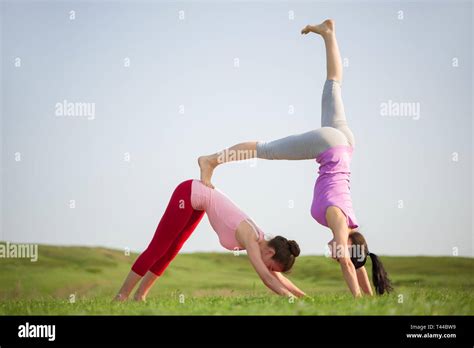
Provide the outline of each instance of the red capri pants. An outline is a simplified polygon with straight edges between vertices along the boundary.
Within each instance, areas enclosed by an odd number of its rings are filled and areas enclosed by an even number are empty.
[[[192,180],[187,180],[178,185],[174,191],[164,214],[159,223],[152,239],[145,251],[140,255],[133,265],[132,270],[139,275],[144,276],[148,270],[159,276],[161,275],[178,253],[184,244],[201,220],[205,212],[193,209],[191,202],[191,196]]]

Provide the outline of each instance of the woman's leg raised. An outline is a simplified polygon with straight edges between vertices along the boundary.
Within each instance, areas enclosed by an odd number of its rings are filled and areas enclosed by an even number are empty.
[[[312,32],[321,35],[324,41],[326,50],[326,65],[327,71],[326,80],[323,88],[321,114],[321,127],[332,127],[338,129],[345,135],[350,146],[355,146],[355,141],[354,136],[348,125],[345,114],[342,98],[341,87],[343,76],[343,70],[342,61],[335,31],[335,22],[329,19],[318,25],[308,25],[302,31],[303,35]]]
[[[331,147],[339,145],[353,145],[353,135],[347,125],[344,112],[340,90],[340,84],[343,72],[340,54],[335,34],[334,20],[327,20],[318,25],[308,25],[302,30],[302,34],[316,33],[322,36],[326,45],[327,79],[323,92],[321,128],[304,133],[290,136],[269,142],[259,142],[255,141],[241,143],[214,154],[200,157],[198,161],[201,169],[201,181],[206,185],[212,187],[211,179],[215,168],[222,163],[243,160],[256,157],[265,159],[280,160],[298,160],[315,159],[318,154]]]
[[[201,181],[208,186],[214,188],[211,182],[213,172],[218,165],[230,162],[244,160],[257,157],[258,158],[272,160],[304,160],[315,159],[320,153],[333,146],[348,144],[346,137],[341,131],[332,127],[323,127],[305,133],[289,136],[269,142],[259,141],[240,143],[222,151],[211,155],[199,157],[198,161],[201,171]]]

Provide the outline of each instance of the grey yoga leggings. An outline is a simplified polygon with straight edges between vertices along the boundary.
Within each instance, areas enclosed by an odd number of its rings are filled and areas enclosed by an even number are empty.
[[[321,128],[300,134],[290,136],[280,139],[268,142],[261,141],[257,142],[257,157],[262,159],[291,160],[297,160],[314,159],[321,153],[331,147],[341,145],[346,145],[355,146],[355,141],[352,132],[348,126],[344,111],[341,93],[341,85],[338,81],[332,80],[326,80],[324,85],[322,97]]]

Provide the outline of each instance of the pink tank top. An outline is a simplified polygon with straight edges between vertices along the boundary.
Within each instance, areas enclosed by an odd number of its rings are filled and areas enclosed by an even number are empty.
[[[357,228],[358,226],[353,209],[350,193],[350,164],[352,157],[353,147],[346,145],[342,145],[329,148],[317,156],[316,161],[320,164],[319,171],[319,176],[316,181],[314,188],[314,195],[311,210],[311,214],[314,219],[321,224],[328,227],[326,219],[326,209],[330,206],[336,206],[341,209],[346,216],[347,224],[348,228]]]
[[[193,209],[206,211],[210,224],[217,234],[221,245],[228,250],[243,250],[235,237],[235,233],[240,223],[245,220],[252,226],[257,235],[259,241],[264,238],[264,234],[256,224],[243,212],[222,192],[217,189],[212,189],[204,185],[198,180],[193,180],[191,194],[191,202]]]

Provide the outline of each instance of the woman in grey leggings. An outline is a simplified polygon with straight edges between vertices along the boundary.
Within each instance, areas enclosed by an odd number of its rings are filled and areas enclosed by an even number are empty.
[[[201,181],[206,185],[213,188],[211,180],[214,169],[220,164],[232,161],[244,160],[256,157],[271,160],[304,160],[315,159],[320,165],[318,178],[315,182],[311,214],[317,222],[332,230],[333,238],[329,243],[333,258],[339,262],[345,280],[354,297],[362,297],[362,292],[372,296],[372,288],[364,265],[369,255],[372,262],[372,279],[377,293],[382,294],[392,290],[389,278],[379,258],[369,251],[364,236],[357,230],[358,226],[352,206],[350,194],[350,163],[355,145],[354,136],[347,123],[341,96],[342,70],[341,58],[336,38],[334,21],[329,19],[318,25],[308,25],[300,32],[304,34],[313,33],[320,35],[324,40],[326,49],[327,75],[323,90],[322,99],[321,128],[304,133],[268,142],[258,141],[240,143],[215,154],[199,157],[198,161],[201,171]]]

